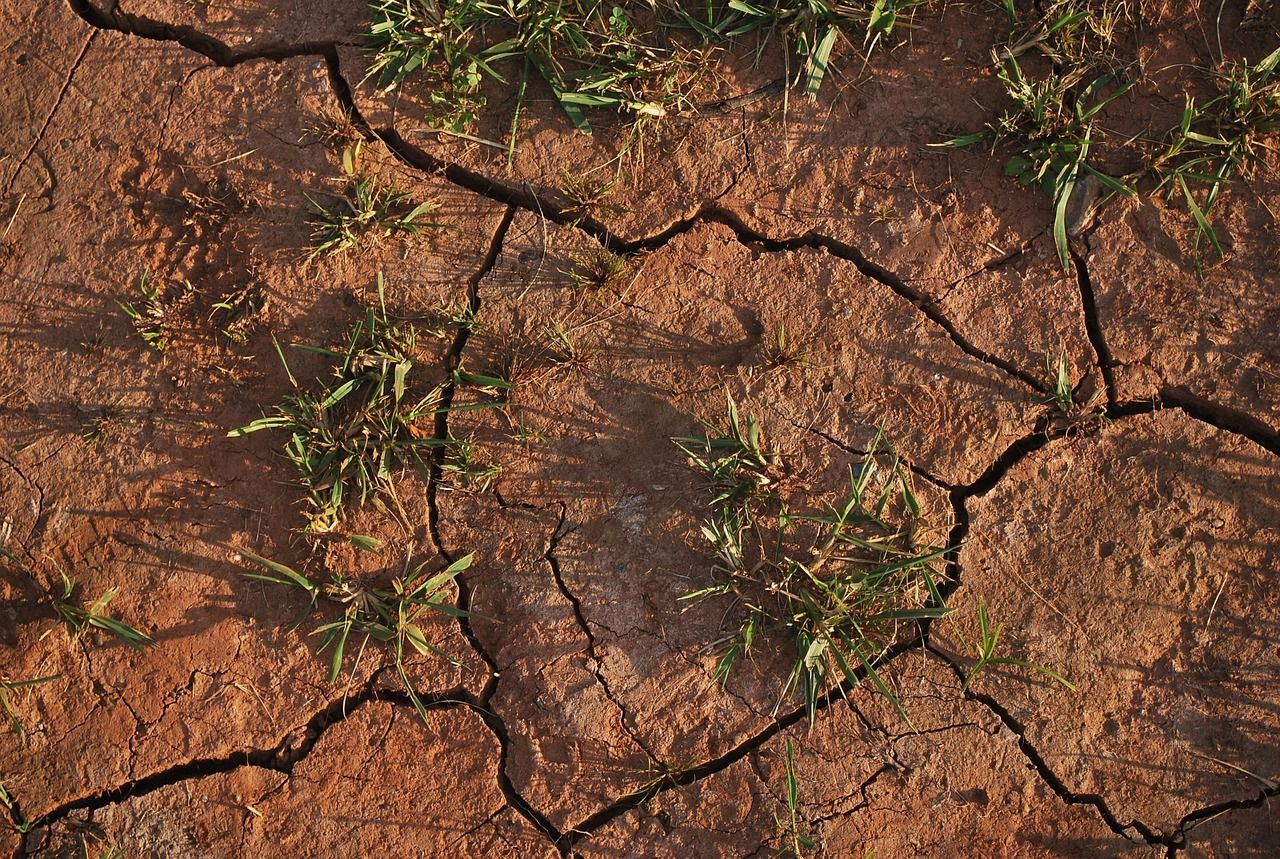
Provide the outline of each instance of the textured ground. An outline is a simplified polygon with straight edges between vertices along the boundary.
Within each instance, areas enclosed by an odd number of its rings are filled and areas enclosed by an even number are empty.
[[[853,86],[833,86],[814,104],[772,96],[675,120],[653,139],[602,209],[582,216],[556,191],[563,175],[613,158],[617,134],[574,135],[546,98],[532,110],[517,157],[417,130],[412,99],[379,97],[363,81],[364,4],[331,0],[193,4],[176,0],[12,0],[0,13],[0,518],[31,575],[0,578],[0,671],[7,680],[61,673],[63,679],[12,695],[27,732],[0,736],[0,780],[14,804],[0,843],[9,855],[187,855],[770,856],[781,847],[785,743],[795,744],[803,823],[831,857],[1280,855],[1280,598],[1280,301],[1277,160],[1216,207],[1231,256],[1199,272],[1185,254],[1186,216],[1148,198],[1115,202],[1073,243],[1074,270],[1058,266],[1044,195],[1015,187],[987,155],[923,147],[986,121],[993,18],[970,4],[947,4]],[[474,617],[430,631],[460,664],[420,659],[409,669],[431,712],[423,724],[378,653],[331,687],[312,640],[290,625],[304,601],[245,580],[233,546],[300,562],[301,494],[269,435],[225,438],[289,389],[271,341],[334,343],[373,295],[380,270],[395,314],[419,319],[441,305],[471,301],[481,324],[471,336],[426,343],[421,358],[435,366],[498,370],[552,324],[572,327],[589,353],[580,368],[523,367],[512,408],[545,438],[520,446],[494,413],[458,413],[450,429],[474,434],[505,467],[490,493],[400,481],[408,528],[367,513],[352,527],[424,556],[477,553],[457,595]],[[722,687],[712,681],[720,612],[682,612],[679,600],[708,570],[696,533],[703,490],[669,442],[721,407],[726,386],[755,415],[791,470],[828,494],[882,423],[910,461],[940,539],[961,547],[948,560],[956,618],[895,649],[883,667],[912,718],[907,725],[871,687],[827,700],[812,729],[793,702],[776,707],[782,661],[763,652]],[[305,263],[311,229],[304,192],[341,182],[339,155],[312,132],[320,116],[347,109],[362,118],[367,165],[419,199],[437,199],[444,228],[391,239],[363,253]],[[156,636],[152,651],[66,640],[42,594],[61,564],[91,593],[119,586],[113,610]],[[1008,651],[1055,667],[1076,681],[1075,693],[1021,672],[992,672],[962,691],[979,600],[1005,625]],[[164,353],[146,348],[120,310],[143,271],[193,287]],[[1066,429],[1044,407],[1043,353],[1062,349],[1108,411],[1107,423]],[[603,246],[628,258],[627,286],[603,304],[580,301],[564,272],[572,256]],[[1200,60],[1204,39],[1175,15],[1150,33],[1152,56]],[[781,56],[724,65],[719,99],[765,87],[780,73]],[[761,355],[778,324],[808,345],[804,363],[767,370]],[[222,336],[222,303],[246,320],[242,344]],[[212,196],[231,201],[210,214],[191,201]],[[502,136],[500,105],[480,136]]]

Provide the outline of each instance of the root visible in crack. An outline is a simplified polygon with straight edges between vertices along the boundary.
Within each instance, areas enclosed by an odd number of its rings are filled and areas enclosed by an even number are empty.
[[[1280,787],[1274,784],[1263,787],[1255,797],[1248,799],[1230,800],[1212,804],[1188,813],[1180,821],[1170,841],[1170,856],[1187,847],[1187,835],[1199,826],[1209,822],[1225,814],[1243,810],[1260,808],[1270,800],[1280,796]]]

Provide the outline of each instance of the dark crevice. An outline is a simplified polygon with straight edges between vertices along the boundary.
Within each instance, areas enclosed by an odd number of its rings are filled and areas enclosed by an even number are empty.
[[[971,498],[984,495],[993,489],[1011,469],[1028,456],[1042,449],[1055,439],[1062,436],[1043,432],[1034,432],[1015,441],[986,469],[974,480],[966,486],[958,487],[953,493],[953,501],[963,502]]]
[[[740,244],[770,252],[783,252],[807,249],[823,250],[835,257],[852,263],[863,275],[890,289],[946,333],[952,342],[966,354],[1018,379],[1039,394],[1045,391],[1042,381],[1001,357],[982,350],[965,338],[931,298],[906,284],[900,277],[865,257],[856,247],[810,230],[799,236],[782,239],[771,238],[747,226],[739,216],[711,201],[703,203],[691,216],[679,219],[653,235],[632,240],[622,240],[597,220],[539,195],[530,185],[512,187],[457,164],[445,162],[406,140],[394,127],[374,129],[358,110],[349,84],[342,74],[336,51],[328,55],[330,75],[335,95],[356,126],[368,137],[382,142],[398,160],[412,169],[443,177],[446,181],[493,201],[536,214],[548,221],[582,231],[613,253],[626,257],[658,249],[702,224],[716,224],[730,229]]]
[[[29,838],[36,833],[60,822],[73,812],[81,810],[93,811],[130,799],[135,799],[180,782],[233,771],[241,767],[252,766],[289,775],[297,764],[308,756],[328,729],[342,722],[371,701],[385,701],[408,704],[407,696],[378,689],[378,674],[369,678],[358,693],[339,697],[314,714],[305,724],[291,731],[273,748],[240,750],[223,756],[194,759],[89,795],[65,802],[31,822],[31,829],[24,836],[17,855],[29,853]],[[461,687],[419,696],[427,709],[439,709],[468,703],[468,694]]]
[[[507,804],[539,830],[554,844],[561,838],[561,833],[548,817],[526,800],[515,787],[508,773],[510,750],[510,736],[506,725],[491,706],[501,678],[497,661],[476,635],[469,616],[472,604],[472,592],[465,575],[455,578],[458,593],[457,606],[463,613],[457,619],[460,632],[488,670],[488,676],[478,699],[469,705],[482,720],[497,742],[500,750],[494,777]],[[467,282],[468,316],[474,320],[481,307],[479,284],[496,264],[516,212],[516,207],[508,206],[490,241],[484,260]],[[437,448],[431,463],[427,494],[428,522],[432,539],[441,555],[452,562],[455,558],[446,545],[441,532],[438,496],[446,450],[443,446]],[[456,384],[448,379],[443,388],[434,429],[435,439],[442,441],[451,437],[447,418],[456,393]],[[444,360],[444,367],[449,374],[460,366],[463,352],[471,335],[471,325],[460,326]],[[342,82],[334,56],[330,61],[331,78]],[[341,100],[343,94],[335,86],[335,91]]]
[[[1270,800],[1280,796],[1280,786],[1273,784],[1263,787],[1254,798],[1224,801],[1207,806],[1189,813],[1182,818],[1171,840],[1170,855],[1187,847],[1187,835],[1197,827],[1225,814],[1229,814],[1233,812],[1260,808]]]
[[[1086,333],[1096,358],[1096,363],[1103,378],[1107,400],[1108,408],[1115,408],[1118,403],[1118,391],[1114,374],[1115,360],[1106,342],[1096,302],[1096,297],[1085,259],[1072,247],[1070,254],[1075,270],[1080,293]]]
[[[631,740],[643,751],[653,764],[663,769],[663,763],[630,723],[626,707],[615,694],[608,679],[603,670],[603,665],[596,648],[596,639],[584,613],[580,599],[567,585],[556,553],[561,539],[573,530],[567,527],[567,509],[563,502],[558,502],[560,507],[560,518],[550,539],[544,557],[550,568],[557,588],[562,596],[570,603],[575,620],[586,640],[586,653],[592,673],[607,698],[619,710],[619,724]]]
[[[461,365],[463,351],[472,333],[472,325],[462,324],[458,328],[443,361],[446,378],[441,391],[439,406],[435,416],[434,440],[441,443],[450,438],[449,415],[456,393],[456,384],[450,375]],[[467,281],[467,317],[473,321],[480,309],[479,284],[496,264],[515,214],[514,207],[508,207],[494,233],[485,256],[480,265]],[[442,445],[436,448],[431,465],[427,493],[429,528],[432,539],[438,551],[447,556],[440,531],[437,500],[439,486],[442,479],[446,448]]]
[[[1182,386],[1165,386],[1160,393],[1159,400],[1163,405],[1178,409],[1193,418],[1223,431],[1242,436],[1257,444],[1276,456],[1280,456],[1280,432],[1261,420],[1248,413],[1204,399]]]
[[[175,43],[208,59],[217,66],[230,68],[252,60],[272,60],[279,61],[304,56],[324,56],[336,53],[336,47],[343,42],[305,42],[286,45],[268,46],[245,51],[235,51],[221,41],[190,26],[169,24],[118,10],[113,4],[109,11],[100,10],[88,0],[66,0],[72,11],[94,29],[110,31],[154,41]]]
[[[1043,781],[1066,804],[1091,806],[1095,810],[1110,829],[1118,835],[1131,841],[1140,840],[1150,845],[1181,846],[1182,840],[1181,832],[1176,832],[1171,836],[1159,835],[1141,821],[1134,820],[1126,824],[1118,819],[1100,795],[1087,793],[1078,793],[1069,789],[1049,766],[1036,748],[1026,739],[1024,726],[1002,705],[990,696],[970,689],[964,690],[964,697],[985,705],[1017,739],[1019,748]],[[966,673],[949,655],[926,643],[926,650],[953,671],[958,680],[963,682]]]
[[[776,717],[771,723],[724,754],[698,765],[671,774],[639,790],[623,795],[590,815],[578,824],[567,829],[557,842],[557,846],[564,855],[576,844],[623,815],[667,791],[687,786],[719,773],[744,759],[780,733],[804,720],[807,713],[806,707],[802,706],[784,715]],[[847,680],[836,685],[817,701],[815,712],[822,712],[835,703],[845,700],[853,687]],[[878,671],[897,657],[919,646],[922,639],[914,637],[890,647],[875,664]],[[859,682],[867,676],[865,669],[858,669],[855,673]]]
[[[172,25],[114,10],[102,11],[86,0],[67,0],[70,8],[90,26],[151,40],[176,43],[222,67],[232,67],[248,61],[264,59],[278,61],[307,55],[324,58],[335,97],[366,136],[380,140],[401,161],[414,169],[440,176],[458,186],[511,207],[537,213],[548,220],[583,231],[614,253],[626,256],[659,248],[702,223],[715,223],[730,228],[741,243],[758,246],[772,252],[809,248],[822,249],[853,264],[866,276],[886,286],[946,332],[964,353],[1015,377],[1037,391],[1044,390],[1040,381],[1001,357],[988,353],[969,342],[937,307],[935,302],[844,242],[810,231],[800,236],[775,240],[747,227],[738,216],[712,202],[705,203],[690,217],[679,219],[652,236],[624,242],[598,221],[537,195],[530,186],[511,187],[457,164],[444,162],[405,140],[394,128],[373,129],[361,115],[355,103],[350,85],[341,73],[338,42],[308,42],[236,52],[217,39],[186,25]]]

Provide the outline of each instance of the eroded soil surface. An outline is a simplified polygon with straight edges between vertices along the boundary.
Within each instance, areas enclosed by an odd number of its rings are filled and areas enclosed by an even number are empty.
[[[724,52],[702,110],[669,119],[636,155],[605,120],[588,138],[536,92],[512,163],[500,147],[422,130],[412,93],[379,94],[365,76],[365,5],[345,0],[9,0],[0,14],[0,533],[14,558],[0,566],[0,680],[59,679],[7,693],[18,726],[0,736],[0,779],[8,808],[0,844],[9,855],[245,856],[770,857],[790,850],[786,749],[793,749],[806,856],[1280,856],[1280,278],[1280,172],[1274,146],[1251,182],[1227,187],[1214,210],[1227,258],[1194,258],[1185,211],[1149,194],[1113,200],[1071,240],[1072,266],[1059,265],[1047,196],[1011,182],[988,152],[926,147],[988,121],[997,92],[986,64],[1000,20],[987,3],[928,4],[904,39],[809,100],[773,85],[786,72],[780,45]],[[733,606],[680,600],[708,582],[711,563],[698,533],[706,492],[670,439],[723,412],[726,390],[759,421],[792,489],[830,502],[881,425],[895,440],[925,507],[918,541],[943,547],[949,617],[914,627],[878,663],[909,721],[870,682],[831,689],[811,725],[799,701],[781,695],[794,654],[762,644],[720,685],[713,676]],[[426,432],[470,438],[500,470],[487,488],[409,471],[395,478],[395,509],[357,508],[339,532],[375,536],[397,561],[370,561],[339,539],[304,540],[304,495],[274,433],[227,438],[292,390],[274,343],[334,345],[377,298],[379,271],[389,313],[423,326],[415,360],[442,379],[459,366],[512,381],[507,408],[449,412]],[[415,656],[404,664],[426,714],[418,715],[385,649],[369,645],[332,684],[301,594],[248,579],[244,549],[290,564],[354,569],[475,556],[453,595],[470,617],[439,616],[425,634],[455,661]],[[343,146],[358,138],[363,171],[436,208],[432,227],[314,260],[308,198],[344,186]],[[50,606],[62,568],[92,597],[115,586],[111,613],[151,633],[159,646],[135,652],[110,636],[70,638]],[[1152,69],[1214,62],[1204,30],[1220,4],[1155,16],[1141,46]],[[1003,628],[1001,654],[1052,666],[1078,688],[1006,665],[965,683],[982,605]],[[165,289],[164,350],[150,348],[118,303],[137,303],[142,271]],[[1064,417],[1046,403],[1045,351],[1065,355],[1078,396],[1101,414]],[[563,195],[563,178],[618,158],[624,166],[604,202],[584,210]],[[1275,29],[1238,27],[1244,3],[1228,3],[1218,39],[1251,58],[1275,48]],[[571,272],[604,249],[626,261],[604,290],[583,290]],[[474,137],[502,140],[509,106],[493,97]],[[326,371],[320,356],[298,352],[288,366],[304,382]],[[355,118],[345,142],[316,130],[342,114]],[[802,346],[792,361],[775,361],[778,330]],[[1183,95],[1167,93],[1157,109],[1176,119]]]

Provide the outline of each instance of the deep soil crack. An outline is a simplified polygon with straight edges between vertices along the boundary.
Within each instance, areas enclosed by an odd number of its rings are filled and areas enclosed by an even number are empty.
[[[329,41],[267,46],[246,51],[235,51],[221,41],[190,26],[168,24],[148,18],[120,11],[114,0],[107,11],[97,8],[88,0],[66,0],[72,11],[89,25],[97,30],[110,31],[154,41],[175,43],[190,51],[202,55],[218,66],[228,68],[254,60],[269,60],[280,61],[303,56],[321,56],[336,55],[336,48],[347,43]]]
[[[797,724],[806,718],[807,708],[802,705],[788,713],[777,717],[767,726],[723,754],[695,766],[672,773],[640,789],[627,793],[588,816],[575,826],[569,827],[557,841],[557,846],[563,855],[567,855],[572,847],[611,822],[666,791],[687,786],[717,774],[746,758],[784,730]],[[834,686],[817,700],[815,712],[822,712],[835,703],[846,699],[852,687],[846,680]],[[919,646],[922,639],[915,637],[891,646],[874,665],[879,670],[901,655]],[[854,671],[860,683],[868,675],[863,667]]]
[[[252,766],[290,775],[297,764],[308,756],[328,729],[342,722],[369,702],[382,700],[410,706],[406,696],[377,689],[379,675],[375,673],[356,694],[342,696],[330,702],[303,724],[289,731],[275,747],[238,750],[223,756],[196,758],[85,796],[67,801],[31,821],[29,831],[23,835],[17,854],[21,856],[40,849],[40,845],[31,845],[30,838],[38,831],[43,831],[67,818],[71,813],[81,810],[92,812],[129,799],[138,798],[178,783],[233,771],[241,767]],[[420,696],[428,710],[460,706],[477,707],[467,692],[460,687]]]
[[[1007,709],[991,696],[970,689],[964,691],[964,697],[982,704],[999,719],[1017,739],[1019,749],[1031,764],[1045,784],[1066,803],[1076,805],[1086,805],[1094,808],[1109,828],[1117,834],[1131,841],[1135,840],[1134,835],[1149,845],[1174,846],[1180,836],[1177,832],[1172,836],[1158,835],[1143,822],[1135,819],[1126,824],[1120,822],[1102,797],[1096,794],[1080,793],[1070,790],[1049,766],[1042,755],[1026,737],[1026,728]],[[950,656],[926,642],[925,650],[952,670],[959,681],[963,682],[965,675],[963,668]]]
[[[626,707],[614,692],[608,679],[603,670],[603,663],[596,650],[596,640],[584,613],[580,599],[574,594],[565,581],[556,552],[560,540],[572,532],[573,528],[567,528],[567,507],[560,501],[560,517],[548,543],[548,547],[544,557],[550,568],[557,588],[561,594],[571,605],[575,619],[586,640],[586,653],[591,666],[591,672],[607,698],[619,710],[619,723],[622,729],[656,766],[664,769],[664,764],[632,725]]]
[[[1107,400],[1108,408],[1115,408],[1118,403],[1118,391],[1114,374],[1115,360],[1107,344],[1097,305],[1095,294],[1085,258],[1072,248],[1070,254],[1074,267],[1080,295],[1087,337],[1095,354],[1095,362],[1103,378]]]
[[[510,749],[510,735],[506,724],[490,706],[497,691],[501,676],[497,662],[475,633],[468,615],[472,602],[471,588],[463,575],[455,579],[458,591],[457,606],[464,613],[456,617],[459,629],[471,648],[485,664],[489,673],[479,697],[472,707],[498,742],[499,754],[495,776],[499,788],[508,804],[555,844],[562,834],[548,817],[533,806],[515,787],[507,771]],[[469,317],[474,320],[482,304],[478,285],[496,264],[516,211],[515,207],[508,206],[492,237],[484,261],[468,280],[468,299]],[[452,561],[457,558],[447,547],[440,528],[438,493],[442,479],[445,448],[440,446],[432,460],[427,492],[429,530],[436,548],[445,559]],[[437,441],[449,438],[448,414],[456,392],[456,385],[448,380],[443,389],[434,430]],[[451,372],[459,366],[472,329],[465,324],[460,326],[444,360],[445,371]]]

